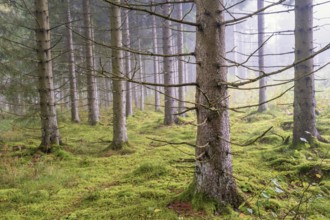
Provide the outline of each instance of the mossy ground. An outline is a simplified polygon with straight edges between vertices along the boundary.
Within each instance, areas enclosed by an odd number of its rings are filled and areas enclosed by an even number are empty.
[[[330,179],[330,157],[328,153],[330,145],[320,143],[318,148],[312,149],[307,144],[299,149],[291,150],[289,145],[283,143],[291,133],[290,127],[283,129],[283,123],[292,121],[292,117],[283,110],[277,109],[260,114],[255,113],[231,114],[231,123],[232,143],[244,143],[254,139],[271,126],[275,126],[268,134],[251,146],[241,147],[233,145],[233,160],[235,176],[240,193],[245,197],[245,203],[241,205],[240,210],[223,209],[219,212],[215,207],[215,203],[197,194],[190,202],[182,200],[182,193],[187,191],[193,178],[194,168],[194,148],[187,146],[169,146],[151,139],[159,139],[171,142],[189,142],[194,143],[196,127],[190,122],[194,122],[194,115],[182,120],[182,124],[168,127],[162,125],[163,117],[161,113],[149,112],[136,112],[134,117],[128,117],[129,146],[121,151],[103,151],[112,143],[111,117],[103,117],[101,124],[91,127],[86,124],[71,124],[65,115],[61,116],[60,129],[64,145],[56,147],[54,153],[46,155],[35,150],[39,144],[39,137],[38,123],[23,124],[10,119],[2,120],[0,127],[1,132],[0,167],[0,211],[1,219],[179,219],[245,219],[282,219],[286,218],[309,219],[330,219]],[[330,138],[329,121],[330,112],[323,111],[318,119],[319,130],[325,138]]]

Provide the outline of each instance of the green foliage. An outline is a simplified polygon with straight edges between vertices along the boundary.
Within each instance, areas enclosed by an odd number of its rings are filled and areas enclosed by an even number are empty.
[[[262,138],[252,145],[244,147],[232,146],[234,171],[238,189],[245,199],[239,210],[233,210],[227,206],[220,207],[213,201],[200,194],[195,193],[193,180],[194,164],[194,148],[182,145],[165,145],[152,139],[176,142],[189,142],[194,143],[195,135],[194,117],[183,118],[181,124],[168,127],[162,125],[162,113],[138,112],[127,120],[130,143],[123,151],[104,151],[111,143],[111,117],[103,116],[101,124],[91,127],[86,124],[72,124],[64,117],[60,124],[61,133],[64,145],[55,147],[52,154],[44,154],[37,151],[39,134],[38,123],[30,123],[27,129],[24,124],[8,121],[1,126],[0,171],[0,211],[4,219],[177,219],[181,216],[185,219],[254,219],[260,216],[264,219],[282,219],[287,213],[289,219],[295,215],[312,219],[329,219],[330,192],[328,144],[320,143],[317,148],[311,148],[308,144],[298,149],[292,149],[283,141],[291,134],[291,130],[282,128],[282,122],[289,121],[291,117],[283,113],[281,108],[260,114],[253,112],[249,114],[231,114],[231,123],[232,141],[236,143],[245,143],[256,138],[271,126],[275,127]],[[317,118],[321,122],[328,119],[327,113]],[[327,135],[328,130],[324,129],[322,135]],[[298,208],[300,200],[304,209]]]

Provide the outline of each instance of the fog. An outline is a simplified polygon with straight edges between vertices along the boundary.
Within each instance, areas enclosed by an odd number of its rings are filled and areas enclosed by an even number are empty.
[[[295,21],[293,7],[278,5],[273,7],[272,7],[264,12],[265,18],[265,40],[269,39],[265,45],[265,54],[280,54],[294,51],[294,27]],[[234,48],[237,53],[237,61],[241,61],[247,58],[238,54],[242,53],[246,55],[250,55],[254,51],[258,49],[257,38],[257,16],[254,16],[235,26],[237,27],[227,27],[227,50],[230,51]],[[323,0],[314,1],[314,41],[315,47],[314,52],[329,44],[330,29],[329,25],[330,19],[329,14],[330,4]],[[269,72],[290,64],[294,61],[294,55],[293,54],[266,56],[265,59],[266,71]],[[244,14],[254,13],[257,9],[257,0],[248,0],[244,6],[240,5],[230,10],[230,13],[237,18]],[[324,64],[330,60],[330,52],[327,51],[315,57],[314,60],[316,67]],[[257,68],[257,58],[255,55],[247,65]],[[292,74],[281,74],[281,77],[292,77]],[[266,6],[277,1],[267,1]],[[322,77],[330,78],[323,73],[322,72]],[[231,15],[227,15],[227,19],[231,19]],[[240,72],[245,72],[247,71],[241,68]],[[234,58],[233,54],[228,57]],[[235,39],[232,38],[234,32]],[[229,71],[233,73],[235,71],[231,70]],[[240,75],[244,77],[244,73]],[[293,70],[288,71],[292,72]]]

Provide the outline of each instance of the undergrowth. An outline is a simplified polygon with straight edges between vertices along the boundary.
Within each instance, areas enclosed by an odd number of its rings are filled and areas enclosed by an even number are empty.
[[[56,147],[52,154],[47,155],[37,151],[39,132],[37,123],[25,123],[10,119],[2,120],[0,127],[0,211],[1,219],[179,219],[278,219],[330,219],[330,183],[329,179],[330,169],[329,144],[320,143],[314,148],[305,143],[300,149],[291,149],[288,140],[291,133],[292,116],[282,109],[276,109],[263,113],[231,114],[231,134],[233,143],[247,143],[260,135],[271,126],[274,126],[267,134],[252,145],[243,147],[233,145],[233,159],[234,173],[240,194],[244,196],[245,201],[238,210],[232,210],[229,206],[219,210],[215,202],[197,194],[190,188],[194,172],[194,148],[182,145],[165,145],[152,139],[165,140],[172,142],[195,142],[195,117],[182,118],[180,125],[168,127],[162,125],[163,117],[161,113],[149,112],[136,112],[134,116],[127,119],[129,144],[123,151],[104,151],[111,143],[112,138],[111,117],[103,116],[101,124],[91,127],[86,124],[72,124],[65,115],[61,115],[60,130],[64,144]],[[318,118],[319,131],[326,138],[330,137],[329,120],[330,113],[323,111]]]

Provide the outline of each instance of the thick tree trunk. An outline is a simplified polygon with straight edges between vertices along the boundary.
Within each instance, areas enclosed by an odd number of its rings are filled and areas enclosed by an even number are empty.
[[[127,81],[126,84],[126,116],[131,116],[133,115],[132,98],[132,85],[131,83]],[[124,41],[125,47],[129,47],[131,46],[130,33],[129,14],[129,11],[127,10],[126,9],[124,13],[125,15],[125,28]],[[132,73],[131,57],[129,52],[126,52],[125,60],[126,64],[125,66],[126,76],[130,78],[132,77],[131,71]]]
[[[73,39],[72,26],[71,22],[72,22],[70,6],[70,0],[67,0],[67,41],[69,52],[68,60],[69,64],[69,73],[70,89],[70,93],[71,113],[71,121],[76,123],[80,123],[79,111],[78,102],[77,80],[76,78],[75,59],[74,52]]]
[[[99,121],[99,110],[97,92],[97,86],[94,67],[93,52],[92,37],[91,15],[90,4],[90,0],[83,0],[83,13],[84,27],[85,47],[86,64],[87,80],[87,88],[88,110],[88,121],[90,125],[96,125]]]
[[[175,112],[174,100],[173,98],[175,94],[174,89],[173,87],[165,87],[165,111],[164,124],[167,125],[171,125],[177,122],[177,118],[175,114],[174,116]],[[171,42],[172,32],[170,28],[170,23],[172,23],[168,20],[164,20],[162,30],[163,28],[163,53],[166,54],[172,54],[172,47]],[[164,57],[163,71],[164,77],[164,84],[169,85],[173,84],[174,79],[173,62],[173,58],[169,57]],[[166,16],[170,15],[171,11],[171,9],[170,4],[167,4],[163,5],[163,14]]]
[[[196,92],[196,101],[198,126],[197,130],[196,165],[195,176],[196,192],[216,201],[221,205],[231,205],[237,208],[241,200],[237,190],[232,167],[231,147],[229,142],[230,138],[229,114],[227,109],[228,105],[228,96],[226,84],[219,86],[218,83],[227,82],[227,74],[226,61],[221,57],[225,57],[225,26],[220,24],[224,19],[223,0],[201,0],[196,1],[197,11],[197,22],[199,25],[197,32],[196,53],[197,69],[197,83],[199,87]]]
[[[263,12],[258,14],[258,49],[259,47],[258,54],[258,60],[259,70],[260,70],[259,74],[262,75],[264,70],[264,46],[261,45],[264,43],[264,31],[265,27],[264,22],[264,16]],[[259,93],[259,103],[258,112],[263,112],[267,110],[267,103],[265,103],[267,100],[267,96],[266,89],[267,81],[266,77],[263,77],[263,78],[259,80],[259,88],[260,86]],[[257,4],[258,10],[264,8],[264,0],[258,0]]]
[[[315,109],[316,104],[315,99],[315,92],[313,68],[313,58],[306,61],[295,66],[295,75],[294,98],[294,118],[293,141],[293,146],[295,147],[305,139],[309,141],[311,136],[319,136],[316,128]],[[295,60],[298,61],[306,58],[313,54],[313,0],[305,0],[303,1],[295,1]]]
[[[114,49],[112,51],[112,63],[113,85],[113,139],[112,143],[111,148],[117,150],[122,149],[128,141],[126,126],[125,109],[125,103],[124,82],[118,78],[122,77],[123,69],[123,60],[122,51]],[[111,44],[113,48],[118,48],[122,47],[121,21],[121,17],[120,8],[112,5],[110,8],[111,22]],[[120,0],[115,0],[116,4],[120,2]]]
[[[54,94],[53,74],[52,67],[51,47],[49,17],[48,4],[48,0],[35,0],[36,20],[36,39],[37,45],[38,67],[39,86],[40,104],[41,129],[42,131],[41,143],[40,148],[45,152],[51,152],[52,145],[56,145],[60,144],[60,137],[57,120],[56,106]]]
[[[185,104],[184,100],[185,94],[185,88],[183,87],[179,87],[178,90],[178,100],[179,98],[178,105],[178,111],[179,113],[184,111],[185,109]],[[177,38],[178,46],[177,44],[178,52],[179,54],[183,53],[183,24],[179,23],[178,24],[178,31]],[[181,56],[178,59],[178,82],[179,84],[183,84],[185,82],[184,79],[185,79],[184,72],[184,63]],[[177,17],[179,18],[177,19],[182,19],[183,17],[183,11],[182,4],[179,4],[178,13]],[[185,116],[184,112],[183,114],[180,114],[180,116]]]

